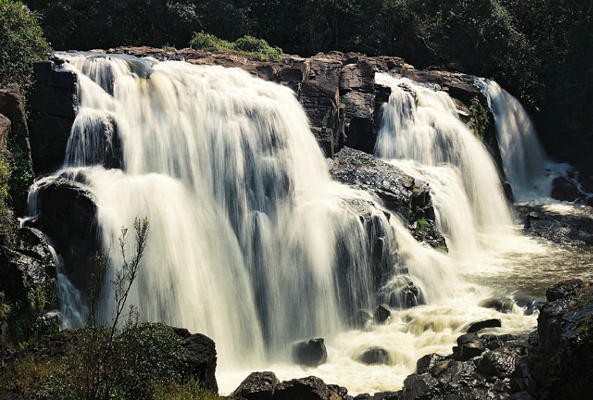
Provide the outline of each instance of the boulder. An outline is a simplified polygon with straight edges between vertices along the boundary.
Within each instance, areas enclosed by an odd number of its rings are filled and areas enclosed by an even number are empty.
[[[297,343],[292,346],[292,357],[295,363],[306,366],[315,367],[324,363],[327,359],[327,351],[324,343],[324,339],[320,338],[302,341]]]
[[[8,247],[4,246],[0,247],[0,289],[10,301],[28,302],[28,296],[34,291],[41,291],[50,302],[46,305],[47,311],[56,307],[57,291],[55,279],[56,273],[56,266],[48,242],[45,237],[39,230],[31,228],[17,228],[13,246]]]
[[[232,393],[232,398],[239,400],[272,400],[276,388],[280,382],[274,373],[266,371],[267,372],[252,372],[246,379],[242,381],[238,388]]]
[[[573,246],[588,246],[593,245],[593,208],[586,205],[573,205],[570,212],[559,212],[551,208],[543,206],[516,206],[518,213],[524,220],[524,232],[531,236],[548,240],[559,244]]]
[[[32,196],[32,201],[36,203],[38,214],[34,219],[26,221],[26,225],[35,227],[47,234],[64,261],[65,272],[73,284],[84,292],[88,288],[90,275],[94,271],[97,252],[101,250],[100,237],[100,229],[97,222],[97,208],[96,199],[84,183],[85,179],[84,175],[65,173],[58,176],[41,179],[36,184],[36,191]]]
[[[507,313],[511,312],[514,304],[513,300],[509,298],[505,297],[493,297],[482,301],[479,305],[481,307],[494,309],[499,312],[503,313]]]
[[[427,243],[434,247],[446,248],[445,241],[436,228],[434,217],[434,210],[430,194],[430,188],[426,186],[418,186],[413,178],[392,165],[377,159],[370,155],[358,150],[348,147],[344,147],[335,155],[330,164],[330,173],[335,180],[361,190],[365,190],[381,200],[387,209],[397,214],[408,222],[413,235],[418,239]],[[422,224],[415,224],[418,218],[422,218]]]
[[[470,325],[467,330],[467,333],[473,333],[478,332],[484,329],[491,328],[497,328],[502,326],[502,323],[500,319],[490,319],[486,320],[475,322]]]
[[[506,348],[500,348],[494,351],[487,350],[481,358],[478,364],[478,372],[488,376],[494,376],[502,378],[506,378],[512,376],[515,370],[515,365],[519,358],[519,354],[514,350],[504,347]]]
[[[573,279],[571,280],[563,281],[553,285],[548,288],[546,292],[546,298],[548,302],[553,302],[557,300],[570,299],[575,298],[584,287],[584,282],[579,279]]]
[[[281,383],[277,386],[273,398],[275,400],[340,400],[344,398],[333,390],[320,379],[312,376],[306,378],[289,380]]]
[[[437,365],[448,359],[448,357],[434,353],[430,354],[424,356],[417,361],[416,366],[416,374],[420,375],[428,373]]]
[[[457,342],[457,346],[453,348],[453,356],[455,360],[461,361],[465,361],[478,356],[482,354],[485,350],[485,346],[480,339],[477,334],[473,333],[469,333],[458,337]]]
[[[389,306],[395,308],[404,309],[426,304],[424,296],[421,290],[414,282],[410,275],[406,274],[400,274],[393,277],[381,290],[382,297],[386,300]]]
[[[380,347],[371,347],[363,352],[361,355],[357,357],[357,361],[358,361],[364,364],[370,365],[389,364],[391,360],[388,351]]]
[[[183,345],[186,350],[184,361],[186,365],[186,375],[197,382],[204,388],[215,393],[219,392],[215,374],[217,360],[217,356],[214,341],[205,335],[197,333],[183,339]]]
[[[565,177],[558,177],[553,180],[552,184],[552,188],[551,197],[552,197],[558,200],[572,202],[581,199],[584,195],[575,183]]]
[[[377,323],[385,323],[391,316],[391,311],[387,305],[381,305],[377,306],[373,315],[374,315],[374,321]]]

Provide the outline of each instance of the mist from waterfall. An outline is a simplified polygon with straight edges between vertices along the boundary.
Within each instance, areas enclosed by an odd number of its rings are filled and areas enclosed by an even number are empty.
[[[486,248],[491,249],[503,244],[501,238],[514,236],[511,213],[495,163],[485,147],[459,118],[457,109],[452,99],[446,92],[418,84],[406,78],[396,78],[384,73],[376,73],[376,81],[391,88],[392,92],[388,103],[383,106],[382,121],[375,150],[377,156],[390,162],[411,175],[430,184],[439,228],[447,238],[452,255],[458,258],[470,259]]]
[[[550,196],[553,179],[563,172],[566,166],[553,163],[549,161],[539,140],[534,126],[527,112],[519,101],[494,81],[477,78],[476,83],[487,97],[496,125],[497,139],[501,155],[505,177],[511,185],[515,201],[527,201]]]

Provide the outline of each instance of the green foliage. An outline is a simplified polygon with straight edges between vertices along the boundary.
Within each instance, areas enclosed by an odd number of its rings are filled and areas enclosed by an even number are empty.
[[[424,232],[426,229],[428,225],[428,221],[424,218],[418,218],[420,219],[416,220],[416,228],[418,232]]]
[[[210,51],[218,51],[236,53],[252,59],[263,61],[277,61],[282,58],[283,53],[282,49],[275,47],[269,45],[267,41],[250,36],[244,36],[238,39],[234,42],[230,42],[219,38],[211,34],[199,32],[195,33],[190,43],[190,47],[196,49]]]
[[[7,145],[8,151],[7,162],[8,160],[10,171],[10,177],[8,182],[10,201],[10,205],[18,212],[23,212],[22,208],[26,205],[29,187],[33,182],[34,178],[27,154],[15,142],[12,138],[9,138]]]
[[[47,58],[50,48],[38,23],[36,15],[19,1],[7,0],[0,0],[0,87],[5,87],[11,85],[16,85],[25,90],[29,88],[32,83],[32,63]]]

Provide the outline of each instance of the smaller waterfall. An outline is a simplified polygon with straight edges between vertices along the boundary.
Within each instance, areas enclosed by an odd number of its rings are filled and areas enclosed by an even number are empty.
[[[496,123],[497,139],[502,159],[505,176],[512,188],[515,201],[527,201],[550,196],[552,181],[566,169],[566,165],[554,164],[549,161],[539,140],[534,126],[527,112],[518,100],[493,81],[479,78],[475,81],[487,98]]]
[[[447,236],[449,247],[454,255],[464,258],[472,257],[481,248],[490,246],[491,236],[513,236],[511,214],[495,164],[485,147],[459,118],[457,109],[452,99],[446,92],[423,86],[404,78],[395,78],[389,75],[380,73],[375,76],[378,83],[391,87],[392,92],[388,103],[384,105],[382,123],[375,151],[378,156],[396,165],[409,174],[431,185],[440,230]]]

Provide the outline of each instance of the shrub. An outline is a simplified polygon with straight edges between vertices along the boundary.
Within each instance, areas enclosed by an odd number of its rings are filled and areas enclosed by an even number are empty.
[[[213,51],[228,51],[233,49],[233,44],[227,41],[210,34],[202,32],[196,32],[190,42],[190,47],[196,49],[200,50]]]
[[[190,47],[196,49],[210,51],[221,51],[235,53],[242,55],[255,60],[266,61],[279,61],[284,51],[278,47],[270,46],[266,40],[260,39],[250,36],[244,36],[238,39],[234,42],[227,41],[210,34],[201,32],[195,33],[190,43]]]
[[[45,39],[35,14],[19,1],[9,0],[0,0],[0,86],[16,85],[25,90],[29,88],[32,82],[32,63],[45,59],[50,51],[50,47]]]

